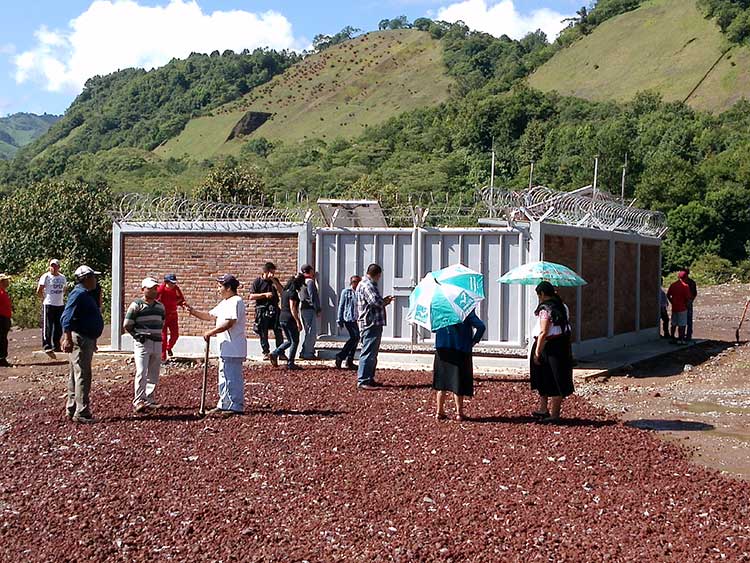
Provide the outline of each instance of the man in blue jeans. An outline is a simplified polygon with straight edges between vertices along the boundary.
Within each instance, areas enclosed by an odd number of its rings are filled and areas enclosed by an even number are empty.
[[[366,276],[358,286],[356,292],[359,316],[358,321],[362,339],[362,346],[358,371],[357,389],[368,390],[378,389],[379,385],[374,379],[383,329],[387,322],[385,307],[393,301],[393,296],[382,297],[377,285],[382,277],[382,268],[377,264],[372,264],[368,267]]]
[[[341,369],[343,363],[346,359],[346,368],[350,370],[354,370],[358,368],[354,363],[354,357],[360,338],[358,323],[357,303],[356,290],[361,280],[360,276],[355,275],[350,278],[350,287],[343,290],[340,297],[337,315],[338,326],[342,328],[346,328],[349,335],[349,338],[342,349],[336,356],[335,364],[338,369]]]
[[[689,287],[691,298],[687,304],[687,332],[686,337],[687,341],[692,340],[693,332],[693,303],[697,296],[697,284],[690,276],[690,271],[688,267],[684,268],[687,275],[685,280]]]

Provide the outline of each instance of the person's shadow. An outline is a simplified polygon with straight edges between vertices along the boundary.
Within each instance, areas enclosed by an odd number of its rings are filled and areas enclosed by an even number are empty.
[[[612,420],[603,420],[572,418],[563,418],[553,424],[546,424],[538,423],[537,419],[530,416],[523,416],[519,415],[511,416],[492,415],[494,416],[467,417],[466,422],[504,424],[525,424],[536,423],[541,427],[547,426],[556,427],[562,426],[567,427],[586,427],[599,428],[616,425],[618,421]]]

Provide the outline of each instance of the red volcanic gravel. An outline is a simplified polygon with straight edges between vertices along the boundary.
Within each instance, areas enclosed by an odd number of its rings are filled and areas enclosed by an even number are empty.
[[[131,413],[131,384],[105,388],[94,383],[93,408],[99,422],[86,427],[65,421],[61,394],[0,400],[0,558],[4,561],[567,561],[750,561],[750,485],[692,465],[681,447],[661,442],[654,434],[623,425],[578,397],[565,403],[566,426],[535,425],[528,416],[536,403],[526,384],[490,378],[479,381],[476,398],[467,405],[468,422],[434,421],[430,374],[384,371],[378,376],[386,387],[377,391],[356,391],[352,372],[310,368],[289,376],[269,368],[246,370],[246,415],[227,419],[196,419],[201,374],[198,369],[163,378],[158,397],[165,407],[145,418]],[[211,396],[215,400],[215,368]]]

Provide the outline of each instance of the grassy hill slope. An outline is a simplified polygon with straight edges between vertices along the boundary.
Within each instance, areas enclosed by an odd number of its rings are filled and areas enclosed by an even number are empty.
[[[40,115],[25,113],[18,113],[0,119],[0,159],[8,159],[12,158],[19,148],[24,146],[30,143],[45,133],[60,117],[48,114]]]
[[[369,125],[380,123],[393,116],[409,110],[438,104],[446,100],[453,81],[446,73],[441,44],[426,33],[414,30],[400,30],[369,33],[308,57],[268,83],[253,90],[241,99],[218,108],[209,115],[192,119],[180,134],[156,149],[157,154],[166,157],[187,155],[194,158],[205,158],[220,153],[236,153],[243,143],[254,136],[289,142],[299,141],[309,136],[330,139],[337,137],[353,138]],[[245,117],[254,117],[261,121],[270,114],[269,119],[256,128],[259,122]],[[242,120],[248,122],[238,127],[233,139],[229,140],[235,128]]]
[[[529,85],[539,89],[594,100],[628,101],[639,91],[653,90],[661,93],[666,100],[686,101],[691,107],[716,112],[724,111],[743,97],[750,97],[750,48],[736,46],[725,52],[729,46],[715,23],[704,18],[693,0],[651,0],[636,10],[616,17],[603,23],[591,34],[558,53],[529,78]]]

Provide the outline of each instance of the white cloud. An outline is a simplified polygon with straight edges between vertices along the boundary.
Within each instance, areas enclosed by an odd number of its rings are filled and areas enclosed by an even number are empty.
[[[32,80],[41,81],[47,90],[55,92],[67,91],[78,92],[88,78],[130,67],[154,68],[166,64],[170,59],[187,57],[191,52],[207,53],[229,49],[238,52],[246,48],[267,47],[279,49],[298,49],[305,46],[306,41],[294,37],[291,24],[286,17],[275,11],[256,13],[240,10],[204,12],[196,0],[171,0],[167,3],[153,7],[140,5],[137,0],[96,0],[81,14],[70,22],[66,30],[51,30],[43,26],[35,32],[36,45],[30,50],[19,53],[14,57],[16,82],[23,83]]]
[[[490,0],[465,0],[440,8],[435,19],[450,22],[462,21],[472,29],[489,33],[496,36],[505,34],[514,39],[519,39],[529,33],[540,29],[546,33],[551,42],[566,25],[561,21],[568,16],[547,8],[534,10],[527,14],[521,13],[516,7],[513,0],[504,0],[494,3]]]
[[[0,55],[11,55],[15,54],[16,50],[15,45],[14,45],[10,43],[6,43],[8,44],[0,44]]]

